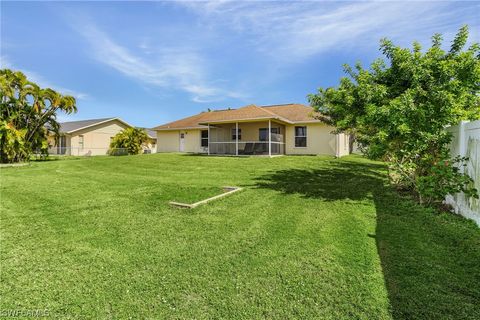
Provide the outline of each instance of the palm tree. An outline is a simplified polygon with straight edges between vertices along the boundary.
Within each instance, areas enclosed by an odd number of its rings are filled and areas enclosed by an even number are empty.
[[[144,129],[140,128],[126,128],[117,134],[112,140],[110,147],[109,154],[114,155],[125,154],[125,152],[129,154],[138,154],[142,151],[142,146],[149,140],[148,135]]]
[[[73,113],[77,111],[75,98],[71,96],[61,94],[49,88],[43,89],[36,84],[28,80],[26,76],[20,72],[14,72],[8,69],[2,69],[0,73],[0,141],[1,145],[0,150],[0,160],[3,162],[13,162],[25,160],[34,152],[38,150],[45,154],[48,148],[47,139],[49,132],[53,132],[58,140],[59,130],[59,125],[56,119],[57,112],[61,111],[67,114]]]

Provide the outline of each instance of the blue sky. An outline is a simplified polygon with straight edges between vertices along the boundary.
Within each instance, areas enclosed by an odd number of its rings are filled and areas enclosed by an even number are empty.
[[[427,46],[431,35],[437,31],[443,34],[447,46],[460,26],[470,24],[471,41],[480,42],[480,3],[470,2],[246,2],[223,1],[219,2],[106,2],[11,2],[1,1],[1,66],[23,71],[33,80],[43,86],[48,86],[77,98],[78,113],[71,116],[59,116],[62,121],[117,116],[134,125],[151,127],[210,109],[236,108],[248,104],[266,105],[295,102],[306,103],[306,94],[315,92],[318,87],[336,86],[343,73],[341,64],[362,61],[365,65],[380,56],[378,45],[380,37],[388,37],[398,44],[405,46],[416,40]]]

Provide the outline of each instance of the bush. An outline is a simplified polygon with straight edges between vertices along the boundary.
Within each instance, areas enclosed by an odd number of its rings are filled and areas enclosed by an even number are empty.
[[[359,62],[353,67],[345,66],[346,77],[342,78],[338,87],[320,88],[318,93],[309,96],[310,103],[315,107],[319,119],[336,127],[336,132],[344,132],[355,135],[357,141],[363,148],[367,157],[388,162],[391,181],[401,189],[405,189],[415,192],[422,203],[436,203],[444,199],[445,195],[463,191],[469,196],[478,195],[472,184],[471,179],[459,170],[464,160],[457,158],[449,161],[451,134],[444,129],[450,125],[455,125],[464,120],[475,120],[480,118],[480,44],[472,43],[467,49],[468,27],[463,26],[453,40],[449,51],[444,51],[441,35],[437,34],[432,37],[432,46],[424,51],[416,41],[411,49],[397,46],[387,39],[382,40],[380,48],[386,58],[374,61],[367,70]]]
[[[458,156],[451,160],[445,160],[438,162],[432,166],[426,175],[418,177],[416,184],[417,190],[421,203],[430,204],[440,204],[444,199],[446,194],[454,194],[462,192],[468,197],[479,198],[478,192],[473,186],[474,180],[467,175],[462,173],[460,169],[465,167],[468,158]]]
[[[126,128],[117,134],[112,140],[110,147],[109,154],[112,155],[138,154],[142,151],[142,147],[148,140],[148,135],[144,129],[136,128]]]

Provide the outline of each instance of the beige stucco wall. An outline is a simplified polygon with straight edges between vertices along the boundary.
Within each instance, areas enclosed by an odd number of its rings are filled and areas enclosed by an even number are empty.
[[[296,148],[294,142],[294,127],[297,125],[283,125],[278,123],[272,122],[272,127],[280,127],[280,135],[284,135],[285,149],[285,154],[303,154],[343,156],[348,154],[348,137],[343,134],[337,135],[331,133],[335,128],[324,124],[314,123],[299,124],[296,126],[307,126],[307,147],[303,148]],[[207,152],[207,149],[201,147],[201,130],[193,130],[157,131],[157,152],[179,152],[180,133],[185,133],[185,145],[184,152],[203,153]],[[249,123],[239,123],[239,128],[242,129],[242,137],[241,141],[259,141],[259,128],[268,128],[268,122],[253,122]],[[235,124],[225,124],[220,126],[222,129],[212,129],[210,139],[213,141],[232,141],[231,129],[235,128]],[[339,149],[336,148],[338,143]]]
[[[112,138],[121,131],[129,127],[129,126],[117,120],[113,120],[108,122],[83,129],[70,134],[66,134],[66,145],[67,149],[64,154],[67,155],[104,155],[108,154],[110,143]],[[156,139],[149,139],[148,143],[142,148],[145,150],[149,150],[153,153],[157,152]],[[53,154],[57,154],[57,145],[56,147],[54,136],[49,136],[48,141],[50,146],[49,153]],[[80,148],[80,136],[82,135],[84,140],[83,149]]]
[[[178,152],[179,150],[179,131],[157,131],[157,152]]]
[[[118,121],[114,120],[114,121],[109,122],[84,129],[73,133],[70,140],[72,150],[71,155],[107,155],[111,139],[119,132],[128,127],[128,126]],[[80,135],[83,135],[84,143],[83,149],[80,149],[79,141],[80,139]]]
[[[202,148],[201,145],[201,130],[181,130],[180,133],[184,133],[185,135],[184,134],[185,139],[184,152],[196,153],[200,153],[207,152],[207,148]],[[178,135],[178,140],[180,139]]]
[[[201,148],[201,130],[195,129],[191,129],[189,130],[183,130],[161,131],[157,131],[157,152],[180,152],[180,134],[183,133],[184,135],[184,148],[183,152],[196,153],[206,153],[208,148]]]
[[[336,135],[331,133],[334,129],[333,127],[318,123],[305,123],[307,124],[286,125],[286,137],[285,141],[286,145],[286,154],[302,154],[306,155],[310,154],[329,155],[336,155]],[[307,126],[307,147],[295,147],[295,126]]]

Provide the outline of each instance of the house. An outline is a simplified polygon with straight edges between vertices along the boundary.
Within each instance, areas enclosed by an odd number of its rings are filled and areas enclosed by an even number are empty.
[[[313,108],[300,104],[284,104],[264,106],[249,105],[242,108],[204,112],[153,128],[157,133],[157,152],[185,152],[230,155],[296,155],[303,154],[343,156],[349,154],[349,135],[332,133],[334,128],[323,123],[314,117],[315,115]]]
[[[153,130],[148,128],[139,128],[145,130],[149,138],[149,139],[146,145],[143,146],[143,153],[156,153],[157,149],[156,143],[157,143],[156,135],[156,131]]]
[[[59,155],[107,155],[111,140],[115,135],[124,129],[132,127],[132,126],[119,118],[111,118],[93,119],[77,121],[65,122],[60,123],[60,136],[57,144],[53,135],[49,137],[48,141],[50,146],[49,153]],[[155,133],[150,130],[147,130],[150,139],[148,143],[144,148],[144,153],[156,152],[156,140]]]

